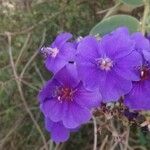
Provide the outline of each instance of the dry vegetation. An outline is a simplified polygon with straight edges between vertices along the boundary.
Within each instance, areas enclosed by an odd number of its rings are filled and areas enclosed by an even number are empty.
[[[0,150],[78,150],[89,150],[93,149],[104,150],[146,150],[150,149],[150,135],[147,131],[145,132],[138,127],[130,124],[126,120],[122,122],[118,117],[112,117],[108,112],[108,115],[102,115],[93,117],[93,120],[81,128],[79,132],[73,133],[69,141],[65,143],[57,145],[49,139],[49,134],[44,130],[43,119],[38,107],[37,94],[39,89],[44,82],[52,76],[43,66],[42,58],[38,53],[38,49],[44,44],[50,43],[57,33],[61,31],[69,31],[75,36],[84,35],[88,34],[91,28],[104,17],[117,13],[124,13],[132,15],[139,19],[142,19],[143,7],[141,7],[134,9],[121,6],[114,7],[116,1],[110,0],[31,0],[0,0],[0,79]]]

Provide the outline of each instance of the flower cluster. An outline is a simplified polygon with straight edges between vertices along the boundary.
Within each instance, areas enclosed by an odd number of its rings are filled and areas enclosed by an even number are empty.
[[[121,27],[101,38],[90,35],[86,36],[83,38],[81,37],[76,40],[71,40],[72,36],[70,33],[63,33],[59,34],[50,46],[40,48],[44,58],[45,67],[55,75],[47,82],[39,93],[40,108],[45,117],[45,127],[51,134],[51,138],[56,142],[61,142],[66,141],[69,137],[70,132],[76,131],[83,124],[87,123],[91,118],[93,109],[100,106],[102,102],[104,103],[115,102],[122,98],[124,99],[124,104],[134,110],[146,110],[150,109],[150,42],[139,32],[132,34],[131,35],[126,27]]]

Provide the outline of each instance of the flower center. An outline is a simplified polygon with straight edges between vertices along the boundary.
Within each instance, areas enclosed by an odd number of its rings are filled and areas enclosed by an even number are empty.
[[[55,47],[55,48],[48,47],[44,47],[41,49],[41,53],[45,56],[44,57],[52,56],[51,57],[55,58],[59,52],[59,49]]]
[[[141,80],[146,80],[150,78],[150,69],[146,67],[142,67],[142,69],[140,71],[140,76]]]
[[[100,58],[98,61],[98,65],[102,71],[103,70],[109,71],[113,66],[113,61],[109,58]]]
[[[57,98],[60,102],[65,101],[73,101],[73,93],[74,93],[73,89],[64,87],[60,87],[57,92]]]

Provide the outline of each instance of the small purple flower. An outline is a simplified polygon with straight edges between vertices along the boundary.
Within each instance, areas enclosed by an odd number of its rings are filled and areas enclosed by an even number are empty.
[[[150,110],[150,65],[146,63],[147,64],[143,64],[143,66],[139,69],[139,73],[141,78],[140,81],[134,82],[133,83],[133,87],[131,91],[125,96],[125,105],[127,105],[130,109],[137,110]]]
[[[60,34],[59,34],[51,45],[52,46],[46,47],[42,47],[40,51],[44,55],[45,59],[45,65],[48,70],[53,72],[54,74],[66,65],[70,63],[74,63],[74,59],[76,51],[76,50],[73,44],[67,41],[72,38],[72,35],[69,33],[62,33]]]
[[[133,33],[131,36],[131,37],[135,42],[135,50],[136,50],[141,53],[145,60],[149,61],[150,63],[150,41],[143,36],[142,33],[138,32],[137,33]]]
[[[71,66],[63,67],[60,71],[56,73],[52,80],[48,81],[39,94],[40,104],[41,109],[45,116],[54,122],[58,122],[61,121],[66,128],[75,128],[79,126],[84,123],[88,122],[90,120],[91,116],[90,109],[93,107],[99,106],[100,104],[101,97],[98,91],[96,89],[95,91],[87,90],[84,88],[82,82],[80,82],[78,78],[77,71]]]
[[[77,66],[79,75],[85,86],[90,89],[99,89],[102,95],[103,101],[106,102],[114,101],[118,100],[119,97],[122,96],[130,91],[132,87],[132,80],[135,81],[139,80],[139,77],[135,70],[141,63],[141,58],[140,54],[135,51],[134,50],[135,43],[131,38],[130,36],[127,28],[121,27],[109,34],[104,36],[100,41],[98,41],[92,36],[88,36],[86,37],[79,43],[77,51],[78,51],[77,58]]]
[[[51,136],[52,140],[56,142],[56,143],[63,142],[67,141],[70,135],[70,129],[65,128],[62,122],[54,122],[49,119],[50,118],[45,118],[45,127],[47,130],[47,131],[51,133]]]

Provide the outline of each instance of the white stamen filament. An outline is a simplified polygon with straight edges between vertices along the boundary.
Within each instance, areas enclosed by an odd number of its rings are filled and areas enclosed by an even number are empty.
[[[144,71],[141,71],[141,77],[145,76],[144,75]]]

